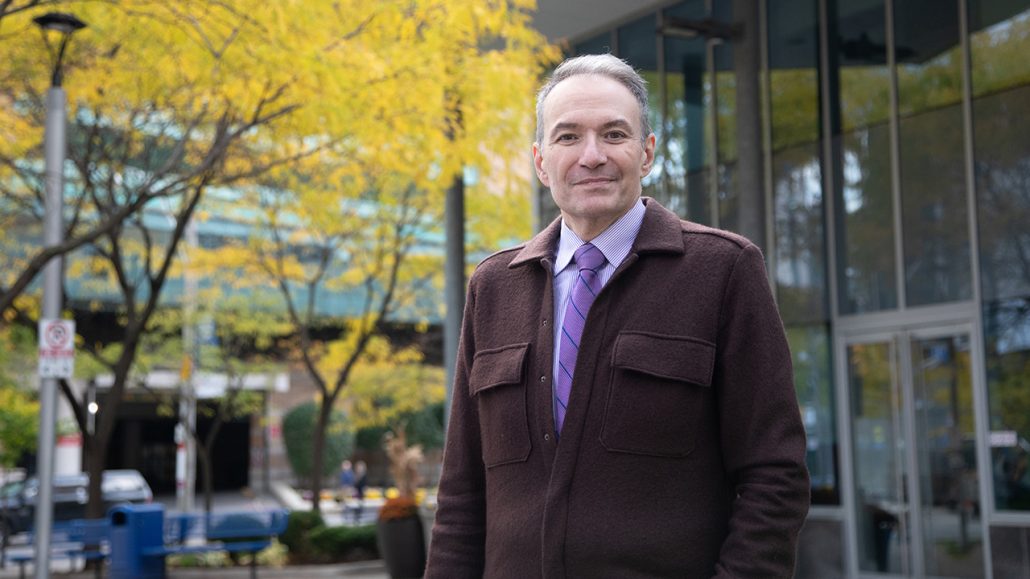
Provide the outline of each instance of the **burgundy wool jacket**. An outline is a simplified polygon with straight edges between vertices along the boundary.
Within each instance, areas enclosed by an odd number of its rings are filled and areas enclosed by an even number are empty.
[[[794,388],[790,353],[759,249],[741,236],[685,221],[646,197],[646,214],[632,250],[594,301],[583,332],[566,419],[558,441],[552,412],[553,284],[552,265],[560,229],[558,220],[526,244],[491,255],[479,265],[470,279],[456,369],[451,412],[426,578],[434,579],[522,579],[789,578],[793,574],[798,534],[809,508],[809,480],[805,462],[805,435]]]

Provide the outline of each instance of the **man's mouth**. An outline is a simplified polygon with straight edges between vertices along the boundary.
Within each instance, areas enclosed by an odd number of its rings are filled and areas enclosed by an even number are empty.
[[[574,185],[588,185],[606,183],[614,181],[614,179],[609,177],[589,177],[591,178],[581,179],[574,182]]]

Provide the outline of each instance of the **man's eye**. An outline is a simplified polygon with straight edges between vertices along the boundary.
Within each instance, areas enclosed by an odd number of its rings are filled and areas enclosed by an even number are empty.
[[[627,138],[629,136],[625,132],[621,131],[611,131],[606,134],[607,138],[611,140],[619,140]]]
[[[557,137],[556,141],[560,142],[564,141],[567,142],[572,141],[576,139],[576,135],[572,134],[562,134]]]

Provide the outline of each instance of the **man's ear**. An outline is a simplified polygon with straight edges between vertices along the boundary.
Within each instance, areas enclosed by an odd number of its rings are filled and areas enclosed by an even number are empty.
[[[641,168],[641,178],[646,177],[652,170],[655,157],[656,137],[652,132],[645,140],[643,148],[643,162]]]
[[[550,179],[546,172],[543,168],[542,163],[543,161],[541,149],[538,143],[534,143],[532,149],[534,160],[534,165],[539,181],[546,187],[550,188]]]

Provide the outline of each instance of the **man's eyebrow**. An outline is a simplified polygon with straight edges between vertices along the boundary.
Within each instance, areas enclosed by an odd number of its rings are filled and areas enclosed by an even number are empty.
[[[619,128],[632,133],[632,125],[626,120],[621,118],[608,121],[601,125],[602,131],[614,128]],[[582,124],[574,122],[558,122],[550,131],[549,135],[552,139],[559,133],[566,130],[572,130],[579,129]]]

